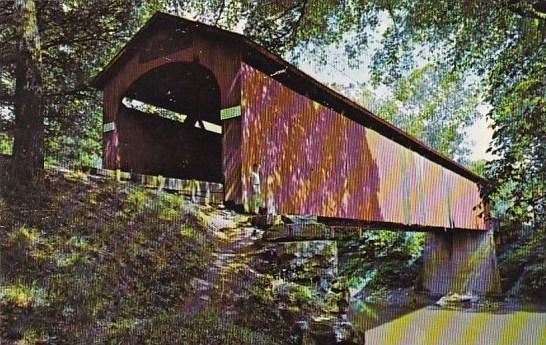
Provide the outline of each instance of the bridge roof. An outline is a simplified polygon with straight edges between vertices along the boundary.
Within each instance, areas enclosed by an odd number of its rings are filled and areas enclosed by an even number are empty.
[[[243,35],[198,22],[165,13],[157,12],[132,38],[104,68],[94,79],[92,83],[94,87],[102,89],[105,85],[137,51],[143,47],[142,43],[159,29],[164,28],[190,30],[214,36],[222,40],[238,45],[241,49],[243,61],[248,63],[269,74],[275,79],[304,95],[339,112],[352,120],[372,129],[398,143],[456,173],[479,184],[487,183],[484,178],[451,159],[433,149],[419,140],[377,116],[367,109],[326,86],[275,54]]]

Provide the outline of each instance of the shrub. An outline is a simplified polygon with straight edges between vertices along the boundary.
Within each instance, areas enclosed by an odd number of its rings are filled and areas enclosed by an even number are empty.
[[[312,290],[310,287],[302,285],[297,285],[294,292],[293,293],[294,301],[301,306],[302,305],[311,304],[314,299],[315,299],[316,295]]]

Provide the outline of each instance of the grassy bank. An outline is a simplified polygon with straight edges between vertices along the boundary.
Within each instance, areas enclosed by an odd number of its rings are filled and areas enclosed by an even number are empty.
[[[212,254],[228,240],[208,227],[195,211],[190,212],[191,205],[180,196],[143,189],[135,185],[93,178],[81,173],[48,173],[43,190],[7,195],[0,202],[0,316],[0,343],[15,344],[171,343],[184,344],[285,344],[290,335],[279,331],[287,327],[281,317],[274,318],[272,301],[256,296],[248,301],[251,310],[238,310],[237,317],[225,318],[222,306],[226,305],[225,296],[215,297],[218,301],[210,304],[219,308],[208,307],[198,311],[191,318],[180,316],[186,301],[195,291],[195,279],[201,276],[213,260]],[[265,288],[252,280],[245,286],[266,296]]]

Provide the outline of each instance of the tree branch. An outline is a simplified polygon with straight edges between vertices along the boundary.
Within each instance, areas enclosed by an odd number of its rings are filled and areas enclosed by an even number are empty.
[[[78,44],[93,42],[97,42],[98,41],[111,44],[112,41],[100,36],[103,32],[104,34],[111,33],[115,30],[108,30],[100,33],[94,34],[89,35],[91,36],[84,36],[77,39],[73,38],[62,36],[57,39],[48,41],[49,42],[44,42],[42,46],[44,51],[45,50],[58,46],[65,44],[73,45]]]
[[[88,95],[87,92],[92,91],[89,85],[87,84],[83,84],[79,86],[72,89],[62,91],[58,92],[44,93],[44,97],[49,99],[57,97],[73,96],[77,96],[84,97],[91,99],[97,98],[93,95]]]
[[[531,5],[526,2],[522,4],[521,0],[511,0],[507,7],[510,11],[522,17],[527,18],[543,20],[546,20],[546,13],[542,12],[542,5],[546,10],[546,1],[538,3]]]
[[[18,56],[15,52],[11,50],[6,50],[8,51],[1,52],[0,55],[0,66],[3,66],[12,64],[16,62],[18,58]]]
[[[217,26],[220,19],[221,19],[221,15],[222,16],[226,6],[226,4],[225,0],[222,0],[221,6],[216,17],[214,22],[214,26]]]
[[[300,9],[300,13],[298,18],[296,22],[292,26],[292,32],[290,35],[290,40],[294,39],[300,26],[303,19],[306,13],[306,9],[308,4],[308,0],[305,0],[302,4]]]
[[[295,36],[304,16],[306,12],[306,7],[308,3],[308,0],[306,0],[296,5],[291,7],[284,10],[281,15],[277,17],[274,21],[278,20],[299,7],[299,15],[296,21],[291,25],[289,29],[282,33],[276,36],[276,40],[280,40],[288,36],[291,41]]]

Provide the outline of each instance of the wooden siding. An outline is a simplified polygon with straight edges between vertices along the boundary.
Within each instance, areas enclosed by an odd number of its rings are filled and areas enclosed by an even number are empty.
[[[243,158],[241,175],[243,203],[248,199],[250,188],[249,175],[254,162],[261,163],[261,187],[264,204],[279,213],[298,214],[313,214],[319,216],[432,227],[475,229],[487,229],[484,220],[477,215],[482,211],[480,204],[481,200],[477,184],[397,143],[294,91],[243,62],[241,81],[242,130],[241,153]]]
[[[241,117],[235,117],[223,121],[222,160],[224,179],[225,200],[238,205],[242,205],[242,195],[241,172],[242,165],[241,146],[242,133],[241,132]]]

